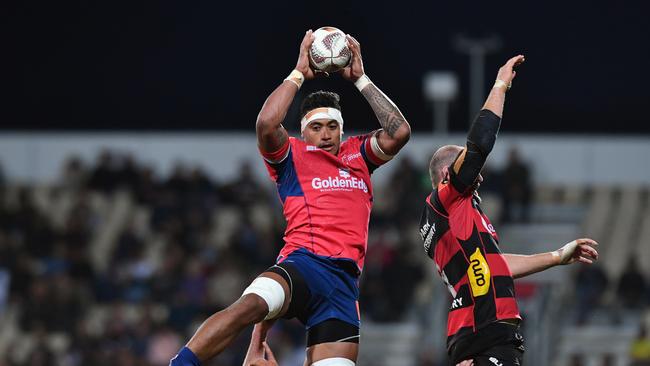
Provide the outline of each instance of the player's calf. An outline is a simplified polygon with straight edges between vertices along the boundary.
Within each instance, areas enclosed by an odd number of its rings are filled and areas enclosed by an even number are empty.
[[[273,279],[258,276],[244,292],[241,298],[227,308],[214,314],[203,323],[195,335],[189,342],[170,362],[170,366],[200,366],[200,360],[210,359],[221,352],[240,332],[248,326],[277,316],[283,308],[285,298],[283,286]]]

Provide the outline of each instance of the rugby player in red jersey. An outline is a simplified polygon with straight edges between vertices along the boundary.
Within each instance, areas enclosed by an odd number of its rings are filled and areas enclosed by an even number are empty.
[[[483,179],[480,172],[495,143],[501,120],[506,93],[515,77],[514,68],[525,60],[520,54],[510,59],[499,69],[496,81],[482,109],[473,123],[468,134],[466,146],[446,145],[437,150],[431,159],[429,169],[433,190],[427,198],[420,225],[420,231],[427,255],[434,260],[438,271],[453,297],[448,316],[447,347],[451,364],[473,365],[522,365],[523,339],[519,331],[520,315],[515,298],[513,278],[518,278],[558,265],[579,262],[590,264],[597,259],[596,242],[590,239],[578,239],[553,252],[530,255],[503,254],[498,247],[498,236],[488,217],[482,212],[477,191]]]
[[[359,43],[348,34],[347,39],[352,55],[351,64],[341,71],[341,75],[355,84],[375,112],[381,128],[365,135],[350,137],[342,141],[344,124],[338,94],[321,91],[310,94],[302,102],[300,127],[302,139],[289,136],[282,123],[295,96],[304,81],[314,78],[315,74],[309,65],[308,52],[314,38],[310,29],[303,38],[296,67],[266,100],[258,116],[256,127],[259,148],[272,178],[276,182],[287,223],[282,249],[276,263],[252,282],[238,301],[207,319],[183,349],[171,360],[171,365],[196,365],[217,355],[246,327],[264,320],[296,317],[305,325],[307,334],[306,365],[325,366],[347,366],[355,364],[358,351],[360,318],[358,307],[358,277],[363,267],[367,244],[368,226],[373,197],[370,175],[378,167],[391,159],[407,142],[410,136],[410,126],[394,103],[374,85],[364,73]]]

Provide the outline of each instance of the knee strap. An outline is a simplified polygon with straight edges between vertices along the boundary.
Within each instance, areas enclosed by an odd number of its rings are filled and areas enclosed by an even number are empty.
[[[261,297],[267,304],[269,312],[265,318],[266,320],[275,318],[280,312],[283,306],[285,299],[285,295],[284,290],[278,282],[270,278],[264,277],[257,277],[244,291],[242,296],[253,293]]]

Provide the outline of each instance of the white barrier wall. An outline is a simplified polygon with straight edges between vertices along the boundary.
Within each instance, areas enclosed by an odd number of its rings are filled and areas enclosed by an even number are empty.
[[[78,155],[86,163],[93,163],[99,151],[106,148],[121,152],[131,152],[138,161],[150,164],[161,174],[166,175],[177,161],[193,165],[200,165],[214,177],[228,179],[235,176],[242,161],[249,160],[254,163],[255,170],[261,178],[266,176],[265,169],[257,152],[255,134],[249,133],[111,133],[7,133],[0,135],[0,163],[7,178],[14,181],[33,182],[39,181],[52,182],[58,178],[64,161],[71,155]],[[592,184],[650,184],[650,136],[629,136],[623,137],[548,135],[515,135],[501,134],[489,161],[490,166],[499,167],[504,166],[510,148],[516,145],[525,160],[532,164],[535,181],[543,183]],[[460,134],[441,137],[424,134],[415,134],[396,160],[408,157],[425,169],[432,151],[443,144],[464,144],[465,136]],[[375,183],[382,183],[397,165],[393,162],[375,172]]]

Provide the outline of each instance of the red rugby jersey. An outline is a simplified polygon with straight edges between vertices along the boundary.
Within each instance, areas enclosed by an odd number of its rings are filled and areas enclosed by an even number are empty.
[[[515,298],[513,278],[507,263],[498,246],[498,236],[487,216],[482,211],[470,188],[463,193],[459,192],[452,183],[440,183],[427,198],[420,225],[420,231],[426,252],[435,262],[438,271],[454,299],[449,310],[447,331],[449,348],[458,339],[471,334],[493,322],[502,319],[521,318]],[[456,178],[450,167],[451,182]]]
[[[351,137],[342,142],[337,156],[312,145],[306,144],[303,140],[291,137],[281,149],[272,153],[262,153],[271,178],[276,182],[287,224],[284,238],[285,244],[280,253],[281,258],[302,247],[318,255],[354,260],[360,271],[363,267],[367,245],[369,219],[373,197],[370,175],[374,169],[385,162],[374,154],[370,145],[371,134]]]

